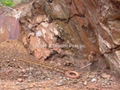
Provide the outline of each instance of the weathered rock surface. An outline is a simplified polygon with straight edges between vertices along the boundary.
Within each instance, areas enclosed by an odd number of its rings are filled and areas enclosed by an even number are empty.
[[[11,40],[18,39],[19,35],[20,35],[20,28],[18,20],[16,18],[9,16],[0,15],[0,42],[2,42],[10,39]]]
[[[86,17],[87,17],[89,21],[93,21],[89,23],[92,25],[94,31],[97,36],[98,41],[99,45],[99,49],[104,56],[108,59],[107,61],[109,62],[110,66],[113,70],[114,73],[117,69],[117,71],[120,72],[120,68],[119,70],[120,64],[120,60],[118,52],[120,48],[120,26],[119,28],[120,24],[120,11],[119,13],[120,6],[119,8],[120,2],[116,0],[112,1],[114,0],[106,0],[108,1],[104,0],[94,1],[84,0],[86,1],[83,1],[84,6],[85,4],[86,10]]]
[[[48,46],[52,44],[56,44],[57,40],[61,42],[57,43],[58,44],[63,43],[61,44],[66,44],[70,45],[69,49],[71,49],[74,53],[79,55],[83,55],[84,53],[88,55],[90,52],[94,52],[97,54],[101,54],[105,56],[108,62],[113,70],[114,71],[120,72],[119,68],[120,66],[119,49],[120,51],[120,10],[119,12],[120,6],[120,1],[118,0],[67,0],[55,0],[51,1],[47,0],[35,0],[37,1],[31,3],[31,8],[28,9],[27,14],[27,18],[24,14],[24,20],[20,19],[23,31],[25,31],[28,35],[28,37],[25,37],[30,39],[29,34],[30,32],[34,33],[34,37],[36,37],[41,40],[40,38],[42,38],[44,42],[47,42],[47,47],[49,50]],[[28,46],[32,52],[34,47],[35,49],[37,45],[32,45],[32,48],[28,45]],[[26,42],[26,44],[29,44],[29,39],[28,41],[24,39],[24,42]],[[52,47],[52,50],[56,50],[55,48],[53,49]],[[57,48],[58,51],[61,48]],[[27,7],[24,9],[27,10]],[[76,46],[78,47],[76,49],[75,45]],[[28,5],[23,5],[26,6]],[[21,9],[22,10],[25,8]],[[52,24],[55,23],[54,25]]]
[[[50,56],[51,54],[54,50],[58,52],[59,48],[54,46],[56,45],[56,38],[55,36],[59,35],[59,32],[57,30],[57,25],[56,27],[55,23],[48,23],[48,17],[47,19],[46,15],[39,15],[33,18],[29,18],[29,21],[31,22],[27,22],[26,20],[21,21],[23,20],[20,21],[22,25],[23,31],[24,32],[27,34],[23,34],[22,40],[24,44],[30,51],[31,52],[33,53],[35,57],[39,59],[43,59],[43,60]],[[24,31],[25,29],[26,31],[26,32]]]
[[[99,51],[104,55],[109,63],[111,68],[113,68],[113,72],[115,71],[120,72],[120,60],[119,56],[120,44],[120,2],[119,0],[65,0],[67,1],[61,0],[55,0],[51,3],[47,3],[46,6],[47,8],[45,9],[48,16],[49,14],[53,21],[56,21],[60,27],[62,27],[65,33],[63,34],[66,40],[69,40],[70,43],[76,44],[81,46],[82,45],[85,47],[84,50],[88,49],[87,50],[89,54],[92,51],[99,53]]]

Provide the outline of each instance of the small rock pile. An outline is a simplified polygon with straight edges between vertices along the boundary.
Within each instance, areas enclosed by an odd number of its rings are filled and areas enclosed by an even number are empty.
[[[56,37],[57,36],[59,36],[59,31],[58,33],[57,27],[55,23],[49,23],[48,21],[48,17],[47,19],[46,15],[40,15],[36,16],[32,18],[27,17],[25,20],[25,18],[20,21],[22,25],[23,35],[23,36],[22,40],[25,46],[29,49],[30,53],[34,54],[35,57],[39,59],[46,59],[48,57],[55,51],[59,52],[60,50],[58,46],[57,48]]]

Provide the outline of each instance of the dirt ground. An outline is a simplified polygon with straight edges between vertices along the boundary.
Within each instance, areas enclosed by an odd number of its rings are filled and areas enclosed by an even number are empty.
[[[5,41],[7,42],[2,42],[0,45],[0,90],[118,90],[120,89],[119,82],[111,73],[110,75],[110,71],[106,69],[100,69],[96,67],[97,69],[91,71],[89,67],[81,70],[79,69],[87,64],[87,61],[84,59],[80,59],[80,60],[65,56],[64,58],[56,56],[58,58],[55,58],[52,60],[43,61],[46,63],[56,65],[57,67],[66,68],[71,70],[75,70],[79,72],[80,72],[80,78],[76,79],[72,79],[65,76],[64,74],[51,69],[46,68],[32,63],[27,63],[23,61],[36,60],[33,56],[29,55],[23,45],[20,41]],[[36,62],[42,62],[37,60]]]

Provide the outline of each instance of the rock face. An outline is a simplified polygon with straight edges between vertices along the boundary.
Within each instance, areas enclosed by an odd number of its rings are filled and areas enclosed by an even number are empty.
[[[46,3],[46,9],[45,7],[46,12],[52,19],[52,20],[57,22],[60,27],[62,27],[63,31],[64,39],[69,40],[69,43],[76,44],[80,46],[83,46],[82,49],[79,49],[80,52],[83,49],[84,52],[86,49],[89,54],[92,51],[99,53],[99,52],[105,56],[110,66],[113,70],[113,72],[115,71],[120,72],[120,9],[120,1],[118,0],[53,0],[53,2],[51,3]]]
[[[23,29],[27,31],[28,32],[34,32],[35,35],[40,38],[42,35],[42,39],[43,39],[47,42],[47,46],[48,45],[55,43],[54,37],[57,37],[60,41],[59,45],[61,43],[69,44],[72,47],[68,48],[70,49],[77,54],[83,56],[83,54],[87,55],[93,52],[97,54],[101,54],[104,55],[111,68],[115,71],[120,72],[120,68],[119,70],[120,64],[120,9],[120,1],[118,0],[36,0],[32,5],[31,14],[29,13],[28,17],[30,17],[26,19],[27,23],[25,25],[25,21],[21,21]],[[51,26],[50,23],[55,23],[56,29],[58,31],[54,31],[54,29],[50,27],[47,26]],[[33,20],[31,24],[31,17],[36,17],[37,16],[38,18]],[[45,32],[43,35],[41,32],[43,29]],[[47,21],[43,19],[44,18],[48,18],[48,20]],[[36,24],[35,25],[34,20],[36,20]],[[46,29],[46,27],[49,28],[49,29]],[[78,47],[76,49],[75,45],[76,46]],[[41,14],[42,16],[43,18],[41,18]],[[40,42],[42,42],[41,39]],[[41,50],[36,50],[39,51]]]
[[[69,41],[66,43],[71,44],[73,45],[71,46],[78,46],[77,50],[73,50],[74,52],[79,54],[83,53],[87,53],[88,54],[92,51],[99,52],[97,40],[95,33],[95,31],[94,31],[85,15],[86,11],[86,9],[84,7],[84,1],[80,0],[53,0],[52,4],[51,2],[50,4],[49,2],[44,5],[46,5],[45,12],[46,12],[48,16],[49,15],[52,20],[58,24],[61,29],[60,30],[62,33],[62,35],[65,41]]]
[[[120,10],[119,12],[120,6],[120,1],[116,0],[93,0],[95,1],[91,0],[92,1],[88,0],[84,0],[83,3],[86,9],[86,16],[92,26],[94,31],[97,36],[98,43],[99,45],[99,49],[102,54],[106,57],[108,62],[113,70],[113,72],[120,72],[120,60],[119,56],[120,52],[119,54],[120,46]]]

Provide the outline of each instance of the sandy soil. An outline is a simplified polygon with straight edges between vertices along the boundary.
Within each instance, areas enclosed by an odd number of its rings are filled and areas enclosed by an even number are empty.
[[[57,56],[52,60],[48,60],[44,62],[52,65],[56,64],[57,67],[65,68],[75,70],[79,72],[80,72],[80,78],[78,79],[72,79],[67,77],[62,73],[58,72],[54,70],[51,70],[47,68],[36,65],[32,63],[27,63],[23,61],[27,60],[25,61],[32,59],[32,60],[36,60],[33,56],[29,55],[23,45],[20,41],[5,41],[7,42],[2,42],[0,45],[0,90],[119,90],[120,86],[119,85],[119,81],[112,75],[111,75],[109,70],[105,69],[103,70],[98,68],[94,70],[91,71],[89,67],[81,70],[79,69],[85,65],[88,62],[83,59],[77,60],[79,59],[74,59],[70,57],[67,57],[67,56],[63,58]],[[37,60],[38,63],[42,61]],[[69,65],[68,63],[69,61]]]

